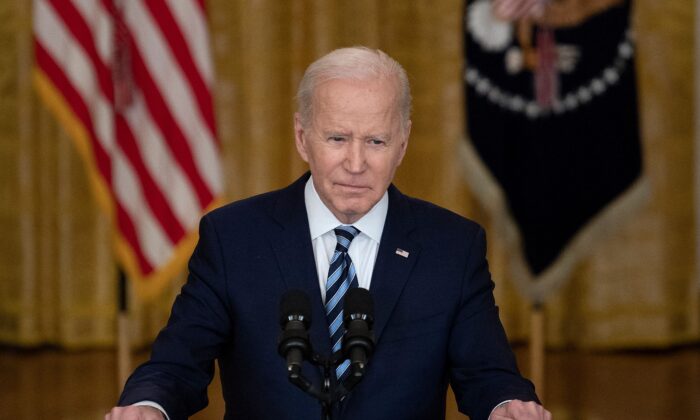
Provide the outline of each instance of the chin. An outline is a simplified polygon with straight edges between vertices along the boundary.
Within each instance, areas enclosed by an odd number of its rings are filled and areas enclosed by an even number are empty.
[[[351,224],[358,220],[367,213],[368,213],[371,207],[361,207],[355,206],[349,207],[338,207],[340,214],[347,220],[352,220]],[[345,223],[343,220],[340,221]]]

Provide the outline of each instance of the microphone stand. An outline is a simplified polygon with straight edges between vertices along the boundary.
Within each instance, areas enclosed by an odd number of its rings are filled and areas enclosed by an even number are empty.
[[[331,384],[331,373],[335,364],[336,364],[334,359],[328,359],[322,358],[316,353],[312,359],[314,364],[322,366],[323,370],[323,394],[324,398],[319,400],[322,407],[322,420],[331,420],[332,416],[332,405],[334,401],[330,392]]]
[[[291,366],[288,370],[288,378],[290,382],[306,393],[317,399],[321,405],[321,420],[332,420],[332,408],[334,403],[341,400],[346,397],[361,380],[364,374],[364,365],[360,366],[354,365],[350,366],[351,371],[347,378],[341,383],[337,381],[336,386],[332,389],[331,375],[334,374],[336,368],[344,359],[341,352],[338,352],[330,358],[325,358],[318,354],[314,354],[310,361],[315,365],[321,367],[323,372],[323,384],[320,390],[302,374],[301,367],[297,365]]]
[[[373,321],[373,302],[368,290],[360,288],[352,288],[345,297],[345,304],[349,314],[343,321],[347,329],[344,335],[342,349],[327,358],[315,353],[309,358],[311,351],[307,330],[310,322],[310,305],[306,296],[302,291],[289,291],[283,298],[281,306],[283,332],[278,343],[278,351],[283,357],[287,357],[289,381],[303,391],[317,399],[321,405],[321,420],[331,420],[333,404],[337,401],[342,401],[363,378],[367,362],[374,349],[374,337],[371,330]],[[321,389],[317,387],[303,375],[300,355],[323,370],[323,383]],[[336,367],[346,359],[350,360],[350,372],[342,382],[334,380]],[[287,322],[296,320],[298,325],[289,326]],[[295,349],[295,353],[290,356],[289,349]]]

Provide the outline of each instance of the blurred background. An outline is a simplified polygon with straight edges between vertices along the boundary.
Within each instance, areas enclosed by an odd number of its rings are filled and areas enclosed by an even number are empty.
[[[639,419],[700,418],[700,278],[698,274],[698,172],[695,95],[695,2],[688,0],[636,0],[631,7],[631,23],[635,33],[640,132],[648,199],[598,239],[544,302],[546,357],[544,401],[557,418],[584,419],[635,418]],[[296,86],[307,64],[338,46],[365,45],[383,50],[403,64],[409,74],[414,99],[413,126],[409,150],[394,182],[404,193],[429,200],[481,223],[489,233],[489,260],[501,317],[526,374],[531,302],[514,284],[513,271],[514,251],[499,233],[496,218],[484,207],[470,183],[461,148],[467,140],[464,79],[464,2],[455,0],[377,1],[264,0],[246,1],[206,0],[214,78],[212,90],[226,202],[288,185],[307,169],[294,150],[292,122]],[[67,133],[40,100],[33,86],[32,1],[6,0],[0,3],[0,190],[0,418],[99,418],[118,398],[115,352],[119,292],[110,221],[95,202],[82,160]],[[129,288],[130,339],[136,362],[146,357],[148,346],[167,318],[171,303],[186,275],[182,271],[162,290],[147,300]],[[213,404],[200,418],[221,418],[223,411],[216,389],[210,395]]]

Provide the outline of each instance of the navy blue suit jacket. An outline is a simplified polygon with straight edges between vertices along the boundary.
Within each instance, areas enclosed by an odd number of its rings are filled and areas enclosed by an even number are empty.
[[[151,360],[138,368],[127,382],[120,401],[121,406],[148,399],[162,404],[172,420],[184,418],[207,406],[206,389],[213,376],[215,358],[219,362],[227,419],[319,419],[320,404],[287,381],[285,360],[277,354],[280,298],[289,289],[303,289],[312,300],[312,320],[310,338],[314,351],[329,356],[331,345],[317,276],[304,201],[306,175],[287,188],[227,205],[206,215],[200,223],[200,239],[189,264],[190,278],[175,301],[169,321],[153,345]],[[374,298],[376,347],[362,382],[336,407],[334,419],[444,419],[446,387],[451,383],[460,409],[474,420],[486,419],[495,405],[507,399],[537,400],[531,383],[520,376],[500,322],[492,293],[493,286],[485,259],[485,232],[476,224],[440,207],[402,195],[393,185],[389,190],[389,208],[369,291]],[[307,363],[303,368],[306,376],[319,385],[321,376],[319,369]],[[398,248],[409,252],[408,258],[395,253]]]

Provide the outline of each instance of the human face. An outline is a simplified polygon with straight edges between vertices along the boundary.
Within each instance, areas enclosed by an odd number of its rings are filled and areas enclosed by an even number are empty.
[[[325,82],[317,87],[313,96],[311,121],[302,121],[299,114],[295,114],[295,139],[297,150],[304,161],[308,163],[313,177],[314,186],[324,204],[342,223],[354,223],[367,213],[380,200],[390,184],[406,150],[411,122],[403,122],[398,105],[397,82],[383,78],[366,81],[338,79]]]

